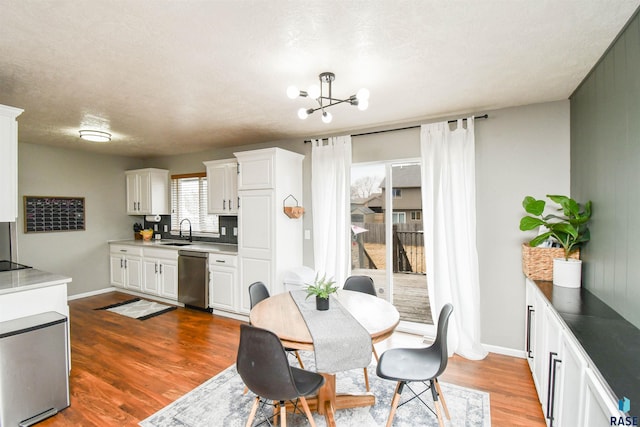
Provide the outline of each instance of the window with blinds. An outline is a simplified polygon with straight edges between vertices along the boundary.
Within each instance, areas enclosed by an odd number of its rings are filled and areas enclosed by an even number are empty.
[[[180,228],[180,222],[187,218],[191,223],[193,234],[219,234],[219,228],[218,215],[210,214],[207,213],[207,183],[206,174],[203,173],[199,174],[177,175],[171,175],[171,232],[178,235]],[[182,224],[183,234],[188,231],[188,225],[186,221]]]

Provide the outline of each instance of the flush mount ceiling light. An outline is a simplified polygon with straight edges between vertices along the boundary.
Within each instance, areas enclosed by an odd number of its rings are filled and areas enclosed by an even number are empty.
[[[111,139],[111,134],[107,132],[95,130],[79,130],[80,138],[90,141],[95,142],[109,142]]]
[[[335,74],[330,72],[324,72],[319,75],[320,86],[314,85],[310,86],[307,91],[303,91],[294,86],[287,87],[287,96],[292,99],[299,97],[309,97],[316,100],[320,106],[316,108],[300,108],[298,111],[298,117],[305,120],[308,116],[316,111],[321,111],[322,115],[321,118],[324,123],[329,123],[333,120],[331,113],[325,110],[329,107],[343,103],[349,103],[350,105],[357,106],[359,110],[366,110],[368,107],[369,95],[369,91],[364,88],[360,89],[356,94],[344,99],[332,98],[332,83],[335,79]]]

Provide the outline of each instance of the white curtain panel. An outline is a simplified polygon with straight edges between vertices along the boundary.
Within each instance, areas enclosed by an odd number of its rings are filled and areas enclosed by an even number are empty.
[[[483,359],[487,353],[480,343],[480,310],[478,260],[476,242],[475,160],[474,119],[468,118],[466,129],[461,119],[451,128],[448,122],[421,125],[422,192],[428,291],[435,322],[442,307],[447,303],[453,303],[454,311],[449,323],[448,338],[450,356],[454,352],[466,358],[474,360]]]
[[[349,273],[351,256],[350,251],[350,202],[349,195],[351,159],[352,161],[351,136],[328,138],[328,143],[324,145],[322,140],[312,140],[312,202],[313,224],[314,260],[315,270],[321,275],[325,274],[329,277],[333,277],[337,285],[341,286]]]

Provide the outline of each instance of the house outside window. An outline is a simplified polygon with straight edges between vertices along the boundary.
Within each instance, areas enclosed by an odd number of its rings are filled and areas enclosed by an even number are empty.
[[[406,213],[404,212],[393,212],[392,215],[392,223],[395,224],[402,224],[406,223]]]
[[[400,188],[393,188],[392,191],[392,197],[395,198],[401,198],[402,196],[402,189]]]
[[[208,214],[207,209],[207,181],[205,173],[194,173],[196,174],[171,175],[171,234],[179,235],[180,229],[180,222],[187,219],[191,222],[192,234],[197,236],[216,237],[219,235],[219,226],[218,215]],[[186,222],[182,224],[183,230],[183,234],[188,231],[188,226]]]
[[[411,211],[410,213],[410,217],[412,221],[420,221],[421,219],[421,211]]]

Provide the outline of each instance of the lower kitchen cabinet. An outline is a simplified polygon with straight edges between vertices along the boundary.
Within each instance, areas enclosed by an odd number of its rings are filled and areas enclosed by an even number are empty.
[[[139,291],[142,291],[142,249],[123,245],[111,245],[110,250],[110,276],[111,284],[117,287]]]
[[[526,279],[526,349],[527,357],[547,425],[551,427],[585,427],[609,425],[610,417],[619,417],[624,415],[617,409],[615,396],[610,392],[607,384],[596,374],[597,370],[578,341],[550,303],[534,283]]]
[[[221,310],[223,315],[238,313],[240,312],[239,303],[240,299],[239,292],[237,285],[237,256],[211,253],[209,256],[210,287],[209,292],[210,306],[214,311]]]
[[[144,282],[142,291],[146,293],[160,296],[168,299],[177,300],[178,274],[178,267],[177,260],[178,256],[177,251],[168,249],[144,249],[143,266],[144,264]]]

